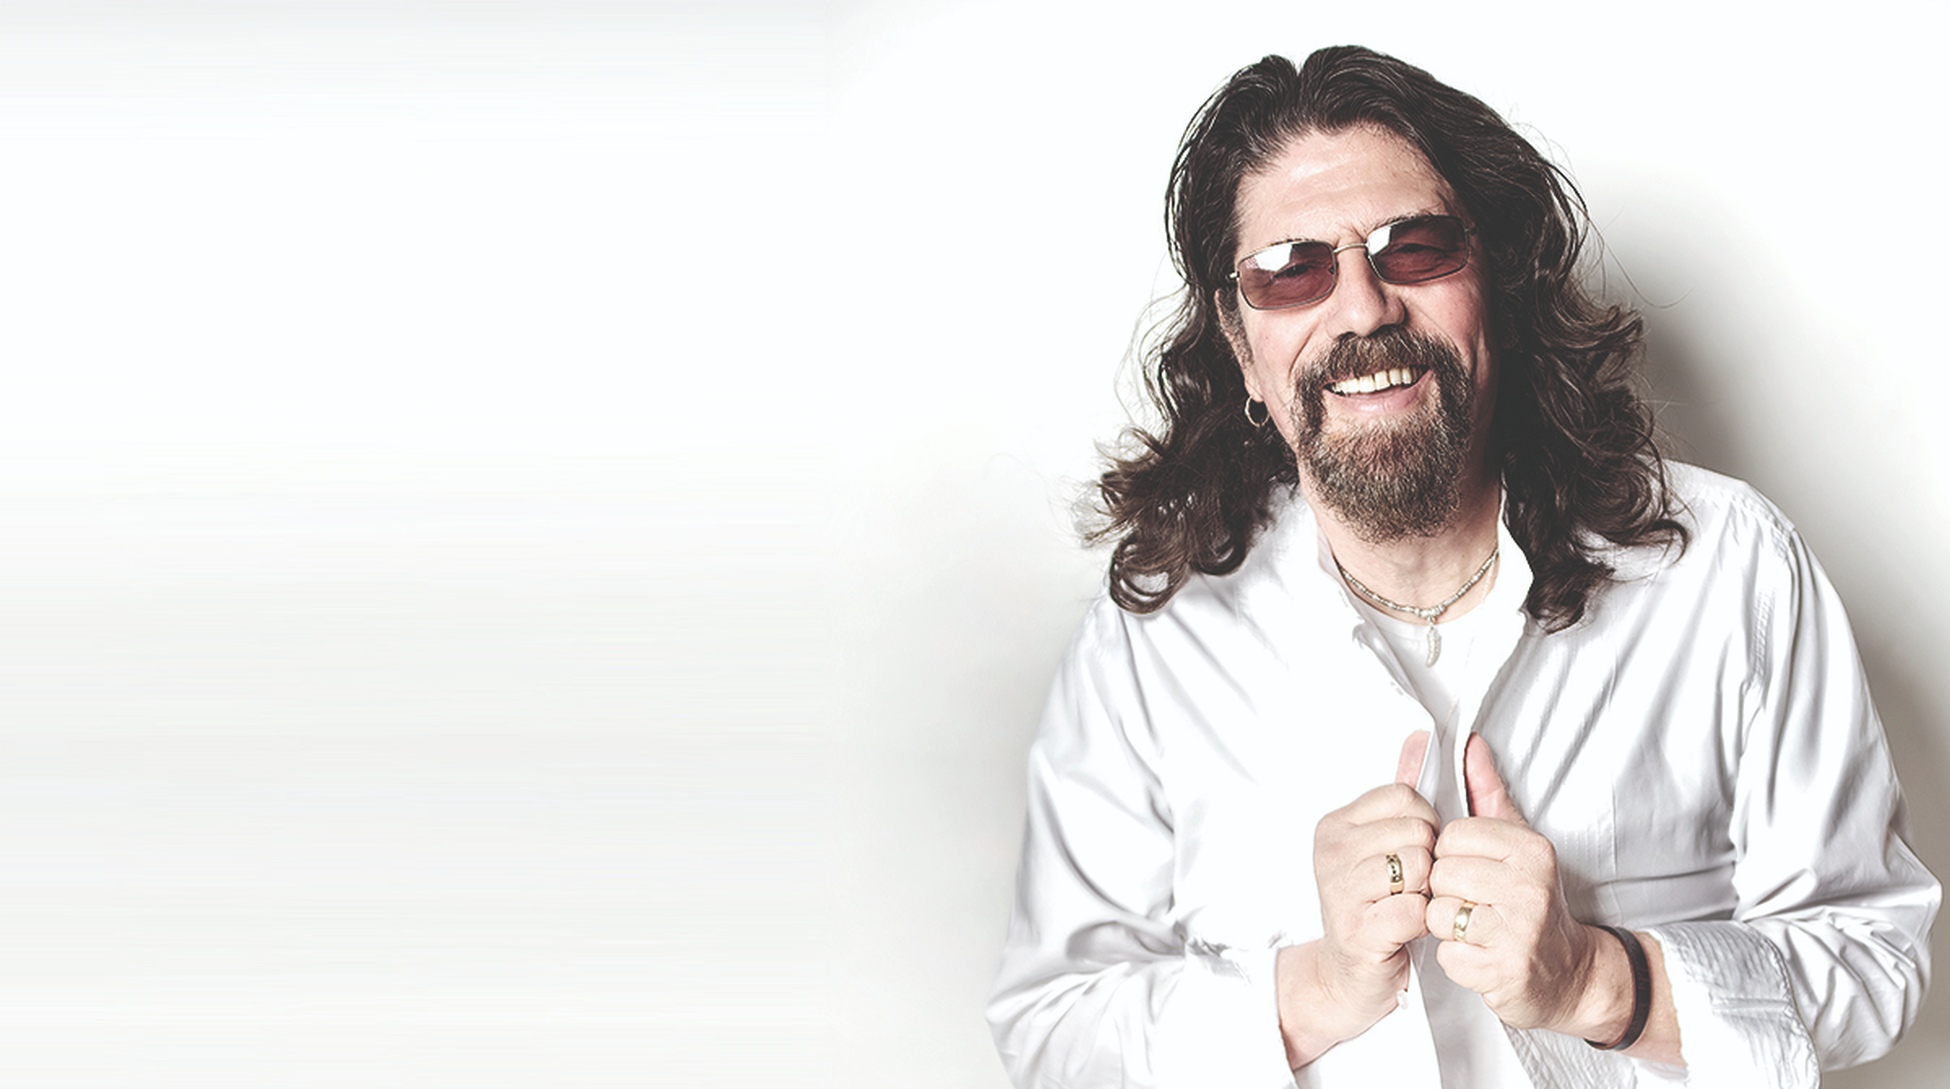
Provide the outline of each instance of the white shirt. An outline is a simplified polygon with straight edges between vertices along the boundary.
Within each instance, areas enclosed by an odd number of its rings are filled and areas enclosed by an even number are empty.
[[[1467,815],[1467,788],[1459,773],[1461,744],[1467,741],[1468,727],[1524,627],[1520,612],[1530,581],[1528,565],[1521,552],[1513,552],[1507,577],[1497,577],[1481,606],[1440,625],[1439,657],[1429,663],[1427,624],[1407,622],[1382,612],[1358,596],[1352,598],[1359,612],[1384,638],[1396,677],[1431,717],[1434,741],[1417,785],[1444,821]],[[1436,1062],[1442,1089],[1477,1089],[1484,1086],[1528,1086],[1532,1084],[1505,1029],[1475,993],[1451,983],[1431,959],[1435,942],[1431,939],[1417,942],[1412,971],[1425,973],[1414,979],[1434,1054],[1421,1053],[1422,1063]],[[1425,1072],[1407,1083],[1428,1080]]]
[[[1662,944],[1691,1083],[1718,1088],[1815,1086],[1818,1066],[1841,1067],[1882,1055],[1921,1005],[1939,888],[1906,845],[1902,798],[1842,609],[1827,580],[1780,513],[1747,486],[1677,464],[1670,469],[1693,539],[1682,555],[1647,548],[1613,555],[1618,581],[1599,590],[1578,625],[1549,635],[1520,613],[1530,568],[1507,532],[1475,653],[1498,663],[1483,691],[1461,693],[1451,729],[1422,708],[1383,637],[1351,601],[1305,503],[1291,499],[1233,575],[1193,578],[1160,612],[1138,617],[1100,599],[1073,642],[1030,755],[1029,814],[1014,917],[988,1014],[1004,1063],[1021,1086],[1289,1087],[1272,975],[1276,950],[1321,935],[1311,847],[1319,818],[1393,777],[1402,740],[1417,729],[1438,731],[1420,787],[1447,817],[1456,813],[1461,745],[1471,731],[1486,737],[1517,806],[1556,849],[1565,896],[1578,919],[1647,930]],[[1297,1073],[1302,1085],[1438,1085],[1442,1052],[1470,1031],[1450,1023],[1439,967],[1423,947],[1404,1007]],[[1519,1068],[1535,1086],[1627,1086],[1672,1074],[1552,1032],[1504,1030]]]

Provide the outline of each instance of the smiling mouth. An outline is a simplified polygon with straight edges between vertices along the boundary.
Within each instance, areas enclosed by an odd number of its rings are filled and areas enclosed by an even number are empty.
[[[1370,374],[1333,383],[1326,387],[1329,391],[1342,396],[1373,393],[1412,385],[1421,378],[1428,368],[1421,367],[1396,367],[1386,369]]]

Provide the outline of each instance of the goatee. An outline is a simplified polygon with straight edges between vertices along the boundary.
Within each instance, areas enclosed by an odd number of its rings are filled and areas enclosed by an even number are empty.
[[[1396,327],[1373,337],[1344,339],[1297,380],[1292,410],[1297,459],[1314,484],[1320,500],[1364,539],[1377,542],[1432,535],[1448,524],[1458,511],[1472,428],[1475,388],[1456,350],[1444,340]],[[1393,368],[1409,368],[1434,380],[1435,394],[1407,416],[1384,421],[1344,422],[1331,433],[1325,430],[1328,385]]]

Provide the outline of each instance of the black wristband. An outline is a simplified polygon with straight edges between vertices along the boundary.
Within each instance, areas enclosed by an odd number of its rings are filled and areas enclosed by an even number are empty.
[[[1624,1050],[1638,1042],[1649,1020],[1652,997],[1652,983],[1648,959],[1641,943],[1635,934],[1626,928],[1596,924],[1617,937],[1624,947],[1631,970],[1633,986],[1633,1004],[1631,1016],[1623,1035],[1614,1043],[1606,1044],[1585,1040],[1591,1047],[1603,1050]]]

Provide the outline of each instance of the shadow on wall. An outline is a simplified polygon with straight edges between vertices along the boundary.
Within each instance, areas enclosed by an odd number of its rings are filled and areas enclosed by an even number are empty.
[[[1835,318],[1782,305],[1765,268],[1727,266],[1730,248],[1698,234],[1685,219],[1704,217],[1695,193],[1661,207],[1656,240],[1643,234],[1630,241],[1635,261],[1671,267],[1631,268],[1636,282],[1679,285],[1676,299],[1641,298],[1614,291],[1614,301],[1640,308],[1649,328],[1646,377],[1667,455],[1751,482],[1785,511],[1814,550],[1844,599],[1910,807],[1911,845],[1940,879],[1950,874],[1950,707],[1950,682],[1944,672],[1934,614],[1915,603],[1950,599],[1950,582],[1925,546],[1937,536],[1928,527],[1945,516],[1943,489],[1914,465],[1902,437],[1877,433],[1850,417],[1839,382],[1818,380],[1845,360],[1850,367],[1874,368],[1831,329]],[[1903,1043],[1886,1059],[1823,1079],[1834,1088],[1934,1084],[1950,1060],[1950,998],[1929,1000]],[[1940,921],[1931,939],[1935,963],[1946,963],[1946,925]]]

